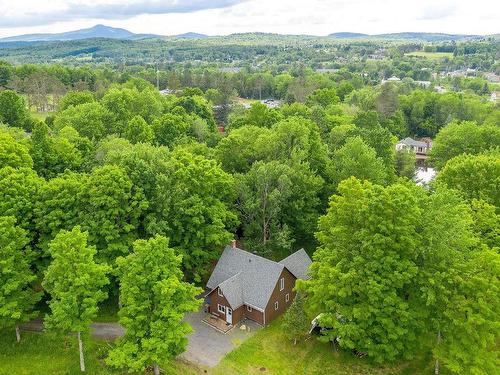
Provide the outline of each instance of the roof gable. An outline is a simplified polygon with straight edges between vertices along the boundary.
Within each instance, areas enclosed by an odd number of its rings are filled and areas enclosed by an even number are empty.
[[[301,279],[309,279],[308,271],[312,261],[311,259],[304,249],[302,248],[279,262],[284,265],[296,278]]]
[[[286,267],[296,277],[295,273],[304,275],[311,262],[310,259],[303,249],[300,250],[280,262],[276,262],[251,253],[238,248],[234,248],[227,246],[223,252],[207,283],[207,287],[212,290],[219,287],[233,309],[238,307],[243,304],[247,304],[258,309],[264,310],[269,300],[284,267]],[[284,262],[287,258],[288,267],[294,267],[291,271]]]

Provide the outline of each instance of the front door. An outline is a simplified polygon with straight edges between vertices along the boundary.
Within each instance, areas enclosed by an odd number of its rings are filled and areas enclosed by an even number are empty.
[[[226,321],[227,323],[232,325],[232,309],[228,307],[226,307]]]

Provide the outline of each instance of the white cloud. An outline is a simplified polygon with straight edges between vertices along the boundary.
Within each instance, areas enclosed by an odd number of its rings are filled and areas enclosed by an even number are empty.
[[[0,0],[0,13],[5,9],[6,15],[0,14],[0,36],[39,32],[58,32],[92,26],[97,23],[126,28],[134,32],[168,35],[191,31],[215,35],[255,31],[294,34],[305,34],[326,35],[333,32],[345,31],[362,32],[371,34],[407,31],[416,31],[473,34],[486,34],[499,33],[500,5],[494,0],[476,0],[472,3],[467,0],[446,0],[438,2],[434,0],[277,0],[249,0],[245,1],[217,0],[213,1],[179,0],[148,1],[130,0],[65,1],[59,0],[38,1],[34,0]],[[45,25],[26,22],[37,18],[51,23]],[[113,13],[110,9],[122,9]]]

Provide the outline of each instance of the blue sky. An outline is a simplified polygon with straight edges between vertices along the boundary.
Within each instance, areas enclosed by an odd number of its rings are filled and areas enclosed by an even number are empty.
[[[66,31],[93,26],[98,23],[125,28],[138,33],[153,33],[169,35],[191,31],[215,35],[255,31],[291,34],[305,34],[326,35],[333,32],[346,31],[373,33],[416,31],[474,34],[485,34],[500,33],[500,1],[489,0],[296,0],[71,0],[0,0],[0,37],[25,33]]]

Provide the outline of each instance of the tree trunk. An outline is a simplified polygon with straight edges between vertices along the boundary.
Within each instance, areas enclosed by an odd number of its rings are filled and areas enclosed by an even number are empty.
[[[156,363],[153,365],[154,375],[160,375],[160,371],[159,367],[157,363]]]
[[[15,326],[16,338],[17,342],[19,343],[21,339],[20,334],[19,326],[17,325]]]
[[[435,375],[439,375],[439,360],[440,359],[436,358],[435,363],[435,367],[434,371]],[[437,346],[439,346],[441,339],[441,333],[439,329],[437,339]]]
[[[296,345],[297,340],[298,339],[294,338],[294,345]]]
[[[81,334],[79,331],[77,334],[79,347],[80,361],[80,368],[82,372],[85,372],[85,367],[83,351],[83,344],[81,338]]]

